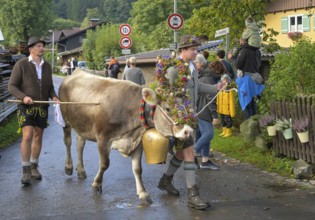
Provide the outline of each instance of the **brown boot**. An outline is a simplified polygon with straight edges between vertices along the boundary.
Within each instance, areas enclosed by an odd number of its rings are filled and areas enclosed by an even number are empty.
[[[203,202],[199,196],[199,191],[196,185],[195,184],[192,188],[188,188],[188,196],[187,205],[192,208],[194,208],[200,210],[204,209],[211,206],[209,202]]]
[[[173,186],[171,182],[172,182],[173,176],[167,176],[165,173],[160,180],[158,187],[161,190],[166,190],[168,194],[176,196],[179,196],[180,194],[178,190]]]
[[[31,182],[31,166],[23,166],[23,172],[21,180],[22,185],[23,184],[30,184]]]
[[[36,163],[31,163],[31,177],[36,180],[40,180],[42,179],[42,175],[41,174],[38,170],[37,167],[38,169],[38,164]]]

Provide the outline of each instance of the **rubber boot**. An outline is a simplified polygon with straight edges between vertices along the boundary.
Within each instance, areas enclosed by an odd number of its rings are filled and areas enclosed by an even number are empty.
[[[31,182],[31,166],[23,166],[23,172],[21,180],[22,185],[23,184],[30,184]]]
[[[160,180],[158,187],[160,190],[164,190],[168,192],[167,193],[171,195],[178,196],[180,195],[179,191],[172,185],[172,182],[173,176],[167,176],[165,173]]]
[[[221,137],[228,137],[232,136],[232,129],[230,128],[226,128],[226,132],[224,136]]]
[[[224,136],[226,132],[226,127],[223,127],[222,131],[223,129],[222,133],[219,134],[219,136]]]
[[[204,209],[211,206],[209,202],[204,202],[199,196],[199,191],[197,186],[195,184],[192,188],[188,188],[188,194],[187,205],[192,208],[198,209],[199,210]]]
[[[41,174],[38,170],[38,164],[36,163],[31,163],[31,175],[32,179],[39,180],[43,179],[42,178],[42,175]]]

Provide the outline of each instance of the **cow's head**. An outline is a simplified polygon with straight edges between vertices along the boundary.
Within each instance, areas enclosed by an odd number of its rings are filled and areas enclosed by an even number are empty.
[[[170,110],[171,110],[167,104],[163,102],[159,102],[155,92],[151,89],[145,87],[142,91],[143,98],[145,101],[151,105],[156,105],[156,109],[153,118],[155,127],[160,134],[167,137],[173,136],[174,137],[182,140],[186,139],[193,134],[193,130],[189,125],[185,124],[181,124],[176,122],[171,118],[170,114]]]

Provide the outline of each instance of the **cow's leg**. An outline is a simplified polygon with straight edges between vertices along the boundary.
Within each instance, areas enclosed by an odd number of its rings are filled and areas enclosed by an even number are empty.
[[[143,149],[142,147],[139,147],[130,155],[132,163],[132,168],[135,179],[136,185],[137,194],[142,202],[150,203],[151,205],[152,201],[149,195],[146,191],[143,184],[142,177],[142,166],[141,161]]]
[[[78,178],[83,179],[87,178],[87,176],[84,168],[83,159],[83,152],[86,140],[82,137],[77,134],[76,136],[77,150],[78,163],[77,166],[77,172]]]
[[[102,188],[103,176],[104,172],[108,169],[110,162],[109,158],[109,154],[110,150],[107,143],[103,140],[99,140],[97,141],[100,158],[99,161],[99,169],[97,174],[94,179],[94,181],[92,185],[92,188],[94,192],[99,194],[102,193]]]
[[[71,127],[68,125],[67,125],[63,128],[64,136],[64,142],[66,146],[66,154],[65,169],[65,173],[68,175],[72,175],[73,173],[73,163],[71,153],[71,146],[72,142],[71,137]]]

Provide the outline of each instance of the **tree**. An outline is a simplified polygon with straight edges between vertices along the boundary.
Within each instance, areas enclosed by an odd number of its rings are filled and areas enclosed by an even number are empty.
[[[53,15],[52,10],[52,0],[44,0],[46,1],[38,0],[27,1],[23,0],[0,0],[0,26],[4,30],[5,39],[12,42],[15,41],[27,41],[30,36],[36,36],[41,37],[47,35],[48,31],[52,24]]]
[[[263,21],[264,19],[267,4],[268,0],[257,1],[255,0],[213,0],[209,6],[200,8],[199,10],[194,10],[193,15],[189,21],[188,20],[185,28],[187,28],[186,32],[194,33],[196,35],[207,35],[210,40],[214,40],[215,31],[226,27],[230,27],[230,35],[231,47],[237,44],[245,26],[245,20],[250,14],[254,17],[256,21]],[[193,1],[198,2],[198,0]]]
[[[91,9],[87,9],[87,13],[86,16],[81,24],[81,28],[84,29],[89,27],[90,25],[90,19],[93,18],[97,18],[101,20],[101,16],[100,11],[98,8],[95,8]]]
[[[105,21],[109,22],[113,24],[125,23],[127,22],[129,17],[130,17],[131,3],[137,0],[104,0],[104,6]]]
[[[74,21],[69,19],[58,18],[53,21],[52,29],[55,30],[57,30],[70,29],[74,27],[79,27],[80,25],[80,23]]]

